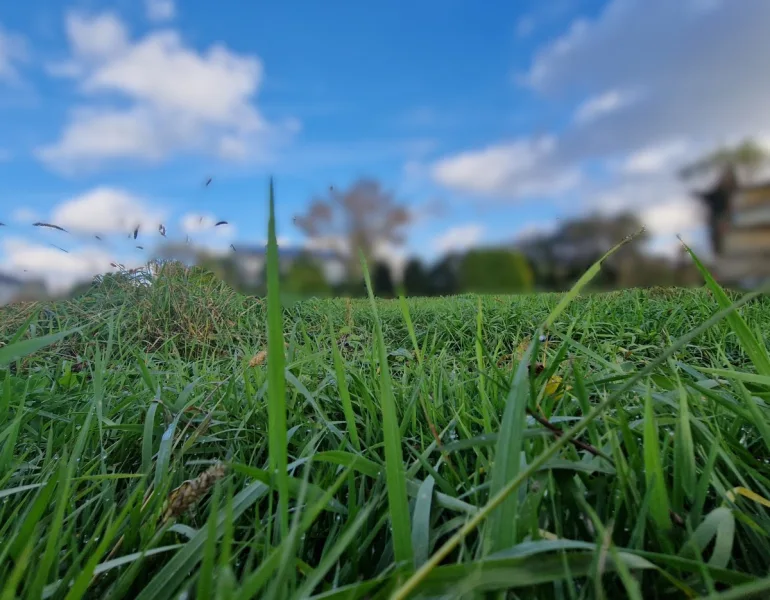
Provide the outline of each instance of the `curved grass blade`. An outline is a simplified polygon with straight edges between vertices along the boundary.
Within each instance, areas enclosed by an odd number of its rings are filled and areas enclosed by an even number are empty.
[[[17,360],[32,354],[77,332],[83,329],[82,326],[65,331],[25,340],[15,342],[0,348],[0,367],[4,367]]]

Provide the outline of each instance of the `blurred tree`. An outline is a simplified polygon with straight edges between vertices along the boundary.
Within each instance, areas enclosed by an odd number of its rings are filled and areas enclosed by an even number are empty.
[[[306,214],[295,216],[294,223],[308,238],[335,251],[346,264],[347,275],[350,280],[358,280],[362,273],[358,252],[362,251],[368,263],[372,265],[374,252],[379,243],[401,244],[405,241],[402,228],[410,222],[411,216],[407,208],[397,203],[393,193],[384,190],[375,179],[360,179],[346,191],[340,193],[331,187],[327,198],[317,198],[313,200]]]
[[[375,265],[372,281],[373,291],[376,296],[386,298],[392,298],[395,294],[395,289],[392,277],[390,266],[384,262],[378,261]]]
[[[531,268],[525,256],[520,253],[505,249],[479,249],[469,251],[461,260],[459,268],[459,279],[462,292],[485,293],[512,293],[527,292],[533,289],[534,276]]]
[[[709,175],[716,171],[722,175],[731,171],[734,179],[749,181],[756,175],[760,168],[770,160],[770,152],[751,138],[749,138],[732,147],[724,146],[702,157],[680,169],[679,174],[684,179],[689,179],[701,175]]]
[[[637,216],[630,213],[622,213],[617,215],[607,216],[596,214],[566,221],[556,231],[531,237],[515,246],[530,260],[538,285],[550,289],[561,290],[569,287],[594,263],[620,241],[634,234],[639,234],[635,240],[615,252],[602,266],[602,270],[592,283],[596,287],[617,287],[622,271],[633,269],[636,261],[640,259],[644,242],[648,239],[647,233],[642,231],[642,225]]]
[[[282,289],[288,292],[305,296],[325,296],[329,294],[331,290],[331,286],[326,279],[322,268],[310,255],[303,253],[293,261],[289,267],[282,283]]]
[[[404,270],[403,284],[405,289],[405,293],[410,296],[428,296],[431,292],[428,274],[420,259],[410,259]]]
[[[450,254],[440,259],[437,263],[433,265],[428,274],[428,288],[430,296],[448,296],[458,293],[458,269],[460,258],[459,256]]]

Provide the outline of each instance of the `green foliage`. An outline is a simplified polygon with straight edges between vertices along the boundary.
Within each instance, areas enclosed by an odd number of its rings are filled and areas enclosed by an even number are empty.
[[[429,275],[422,262],[418,259],[412,259],[405,265],[403,284],[407,295],[412,296],[427,296],[431,294],[431,287],[428,279]]]
[[[680,169],[680,177],[689,178],[716,170],[733,169],[740,169],[752,174],[770,159],[770,154],[765,147],[757,143],[754,139],[748,138],[733,146],[723,146]]]
[[[443,258],[433,266],[430,270],[428,278],[428,284],[431,295],[440,296],[447,296],[455,294],[459,292],[459,286],[457,268],[457,257],[449,255]]]
[[[386,298],[392,298],[395,294],[395,290],[390,267],[385,262],[375,262],[372,278],[372,282],[374,294],[379,297]]]
[[[325,296],[329,295],[331,291],[331,287],[325,277],[323,270],[316,260],[304,253],[292,262],[282,282],[282,288],[284,291],[305,296]]]
[[[483,293],[517,293],[531,291],[533,287],[534,277],[532,270],[526,259],[522,254],[502,249],[479,250],[470,250],[462,259],[459,268],[459,278],[461,287],[464,292]]]

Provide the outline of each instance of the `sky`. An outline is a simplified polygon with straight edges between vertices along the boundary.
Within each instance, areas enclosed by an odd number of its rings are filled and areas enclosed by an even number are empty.
[[[507,243],[539,231],[551,231],[561,220],[595,212],[635,211],[652,236],[651,251],[675,252],[679,236],[696,245],[703,242],[703,212],[676,173],[679,166],[719,146],[752,136],[770,146],[770,79],[765,76],[770,50],[770,2],[764,0],[521,0],[516,2],[456,0],[370,3],[336,0],[297,3],[185,0],[45,0],[34,3],[5,3],[0,11],[0,222],[0,273],[43,277],[54,289],[111,269],[110,262],[138,265],[161,240],[157,224],[164,223],[167,237],[226,251],[230,245],[261,245],[266,237],[268,180],[274,177],[279,242],[286,245],[307,244],[292,219],[332,186],[343,190],[362,177],[374,177],[415,213],[405,247],[385,249],[391,258],[418,255],[427,261],[471,245]],[[68,233],[31,225],[37,221],[57,223]],[[438,215],[427,210],[438,203],[444,208]],[[138,238],[127,235],[139,223]]]

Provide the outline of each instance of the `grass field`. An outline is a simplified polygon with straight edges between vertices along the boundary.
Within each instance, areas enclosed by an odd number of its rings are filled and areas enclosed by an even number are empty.
[[[770,301],[764,295],[727,310],[739,297],[723,295],[712,283],[698,290],[633,290],[608,294],[393,300],[308,300],[280,309],[274,279],[268,301],[243,297],[201,271],[170,267],[149,288],[112,280],[71,301],[5,307],[0,320],[0,598],[384,598],[431,597],[600,598],[767,597],[770,542],[770,366],[764,336],[770,325]]]

